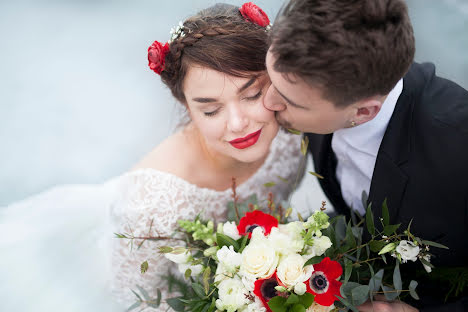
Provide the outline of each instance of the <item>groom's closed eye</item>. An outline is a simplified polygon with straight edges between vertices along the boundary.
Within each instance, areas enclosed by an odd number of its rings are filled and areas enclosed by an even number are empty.
[[[307,110],[308,108],[305,107],[298,104],[294,102],[288,98],[283,94],[275,87],[276,92],[289,104],[294,107]]]

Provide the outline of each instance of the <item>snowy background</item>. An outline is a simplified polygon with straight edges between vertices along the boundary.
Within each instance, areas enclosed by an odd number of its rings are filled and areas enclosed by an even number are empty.
[[[0,207],[59,184],[70,183],[100,183],[124,172],[171,132],[177,104],[155,74],[147,68],[147,47],[156,39],[163,41],[169,38],[168,30],[180,20],[217,1],[95,0],[46,0],[12,1],[0,0]],[[468,0],[408,0],[417,42],[416,60],[435,62],[439,75],[452,79],[468,89]],[[295,200],[300,202],[307,201],[318,207],[324,196],[311,175],[303,184]],[[272,20],[283,2],[282,0],[256,0],[257,4],[265,10]],[[240,5],[245,1],[228,1]]]

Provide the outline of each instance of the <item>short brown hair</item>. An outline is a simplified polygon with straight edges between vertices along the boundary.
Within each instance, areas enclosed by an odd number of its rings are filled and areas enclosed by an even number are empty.
[[[401,0],[291,0],[278,15],[270,33],[271,51],[275,58],[274,69],[290,77],[291,74],[300,78],[312,85],[322,88],[324,98],[341,107],[372,96],[388,94],[399,80],[407,71],[413,61],[415,49],[413,30],[409,18],[406,4]]]
[[[165,68],[161,73],[162,81],[170,88],[173,95],[182,103],[186,103],[183,87],[184,79],[188,69],[191,65],[200,65],[221,72],[238,77],[248,77],[266,70],[265,59],[268,48],[268,36],[265,28],[244,19],[241,14],[238,7],[226,4],[216,4],[187,19],[183,24],[185,36],[178,38],[170,44],[170,51],[165,59]]]

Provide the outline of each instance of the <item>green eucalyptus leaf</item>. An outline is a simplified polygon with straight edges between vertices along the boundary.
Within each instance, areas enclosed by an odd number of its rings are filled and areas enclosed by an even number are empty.
[[[148,262],[146,261],[144,261],[141,265],[140,267],[141,273],[142,274],[146,273],[148,269]]]
[[[220,233],[217,233],[216,235],[217,245],[221,248],[224,246],[230,247],[228,246],[233,246],[235,251],[238,251],[239,249],[239,244],[235,240],[228,236]]]
[[[163,246],[159,247],[159,252],[162,253],[171,253],[173,250],[173,248],[168,246]]]
[[[136,286],[140,292],[143,296],[143,297],[146,301],[150,301],[151,299],[151,298],[146,290],[141,287],[142,286],[137,285]]]
[[[137,293],[133,290],[131,290],[135,296],[140,300],[138,301],[143,301],[142,297]]]
[[[373,275],[369,282],[369,288],[370,292],[376,292],[380,289],[382,282],[384,271],[384,269],[380,269],[374,276]]]
[[[389,225],[389,220],[390,220],[388,207],[387,203],[387,199],[386,197],[382,205],[382,213],[383,223],[384,227],[388,225]]]
[[[384,228],[384,234],[388,236],[390,236],[399,228],[401,224],[398,224],[394,225],[386,225]]]
[[[249,236],[245,235],[239,240],[241,240],[240,245],[240,249],[239,247],[238,253],[242,253],[242,252],[246,246],[248,241],[248,237]]]
[[[359,310],[346,299],[342,297],[337,297],[341,303],[343,303],[346,307],[354,312],[359,312]]]
[[[308,265],[313,265],[321,262],[323,258],[324,257],[318,256],[316,256],[311,258],[305,262],[304,267]]]
[[[299,302],[299,297],[295,294],[290,294],[287,299],[285,303],[285,305],[291,305],[295,304]]]
[[[426,245],[427,245],[439,248],[448,249],[450,248],[446,246],[439,243],[438,243],[431,241],[426,240],[422,240],[421,242]]]
[[[362,285],[352,289],[352,301],[353,305],[358,306],[364,303],[369,297],[369,286],[367,285]]]
[[[166,303],[174,310],[178,312],[181,312],[185,310],[185,306],[187,306],[179,299],[181,298],[168,298],[167,300],[166,298]]]
[[[399,295],[402,289],[402,283],[400,271],[399,265],[399,261],[396,261],[396,262],[393,275],[393,283],[395,288],[398,292],[397,294]]]
[[[285,304],[285,303],[287,299],[283,297],[279,296],[276,296],[274,297],[268,301],[268,305],[273,312],[286,312],[287,310]]]
[[[129,307],[128,307],[126,311],[127,311],[127,312],[135,309],[139,307],[142,303],[141,301],[138,301],[136,302]]]
[[[348,224],[346,230],[346,244],[352,248],[357,247],[356,240],[353,233],[352,232],[351,222],[348,222]]]
[[[215,311],[216,307],[216,299],[213,295],[212,300],[207,312],[211,312]]]
[[[398,291],[394,291],[396,290],[394,288],[382,285],[383,286],[381,286],[384,293],[384,295],[387,300],[392,301],[396,299],[399,295]]]
[[[158,287],[157,292],[157,294],[156,305],[159,306],[161,302],[162,296],[161,291]]]
[[[411,280],[410,284],[409,285],[409,290],[411,297],[415,298],[413,299],[419,300],[419,297],[416,292],[416,288],[418,284],[418,282],[414,280]]]
[[[426,265],[432,268],[435,268],[434,265],[433,266],[430,262],[425,259],[421,257],[421,258],[418,259],[422,262],[420,263],[424,263],[422,264]]]
[[[370,203],[367,207],[366,212],[366,223],[368,232],[373,236],[375,235],[375,231],[374,218],[373,213],[371,209],[371,205]]]
[[[394,250],[396,248],[396,244],[392,242],[393,243],[389,243],[382,248],[378,254],[381,255]]]
[[[387,264],[386,256],[383,254],[382,253],[381,257],[384,263]]]
[[[209,266],[204,270],[203,275],[203,284],[205,292],[205,294],[208,294],[209,292],[209,281],[211,274],[211,269]]]
[[[353,264],[349,259],[345,259],[345,274],[344,283],[347,283],[352,273],[353,268]]]
[[[362,286],[361,284],[354,282],[349,282],[342,284],[342,285],[340,289],[342,297],[348,298],[352,298],[352,290],[360,286]]]

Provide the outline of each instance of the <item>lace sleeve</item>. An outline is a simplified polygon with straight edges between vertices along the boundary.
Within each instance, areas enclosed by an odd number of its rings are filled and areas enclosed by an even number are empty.
[[[178,218],[191,219],[196,215],[191,211],[186,191],[179,188],[173,182],[171,177],[163,174],[159,176],[142,171],[128,174],[122,177],[120,200],[114,205],[112,216],[115,233],[127,233],[135,237],[161,236],[170,237],[176,227]],[[112,249],[112,271],[113,281],[111,287],[113,293],[118,301],[128,307],[138,300],[131,290],[137,290],[137,285],[146,290],[151,298],[156,298],[158,287],[161,291],[163,299],[159,308],[142,305],[143,311],[165,311],[169,308],[164,299],[171,297],[162,276],[168,273],[168,269],[174,267],[173,263],[157,252],[158,246],[167,245],[178,246],[175,239],[160,241],[143,241],[143,239],[134,239],[132,245],[128,239],[115,239]],[[148,270],[143,275],[140,271],[140,266],[144,261],[148,261]]]

